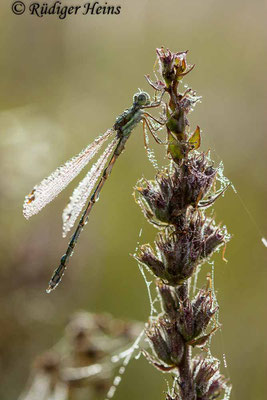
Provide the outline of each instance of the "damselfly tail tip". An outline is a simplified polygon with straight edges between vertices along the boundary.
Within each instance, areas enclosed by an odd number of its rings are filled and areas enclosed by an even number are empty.
[[[61,281],[62,277],[64,273],[65,267],[66,269],[64,262],[65,262],[67,258],[66,254],[62,256],[60,265],[59,266],[54,272],[49,282],[48,287],[45,292],[49,294],[51,291],[55,290]]]
[[[47,295],[48,294],[52,292],[57,286],[57,284],[56,284],[52,281],[50,281],[46,290]]]

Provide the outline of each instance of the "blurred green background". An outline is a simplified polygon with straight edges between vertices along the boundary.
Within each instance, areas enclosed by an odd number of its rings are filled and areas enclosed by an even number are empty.
[[[267,234],[266,223],[266,9],[263,1],[165,0],[121,0],[122,12],[117,16],[72,16],[63,21],[54,16],[35,17],[28,15],[17,16],[11,13],[11,1],[5,0],[0,7],[1,78],[0,83],[0,164],[1,215],[0,244],[1,248],[0,295],[1,400],[15,399],[24,387],[32,360],[39,354],[53,345],[61,336],[68,316],[75,310],[84,309],[94,312],[107,311],[120,318],[146,320],[150,310],[146,287],[135,261],[130,256],[138,242],[152,242],[157,232],[144,219],[132,196],[133,186],[142,175],[152,179],[154,171],[144,151],[141,126],[136,129],[102,193],[101,200],[94,209],[61,286],[49,296],[45,292],[47,283],[68,243],[61,236],[61,213],[77,180],[57,200],[28,222],[22,216],[22,205],[25,195],[45,176],[114,123],[115,117],[131,104],[132,96],[139,88],[149,90],[143,74],[152,74],[156,47],[163,45],[174,51],[189,50],[188,61],[196,64],[195,70],[183,81],[204,97],[190,117],[192,129],[198,123],[203,131],[202,149],[210,149],[216,162],[223,160],[226,174],[237,188],[237,196],[231,189],[216,204],[216,219],[226,224],[233,237],[226,250],[227,265],[219,254],[215,258],[215,282],[220,308],[220,319],[224,329],[213,338],[212,353],[221,359],[225,353],[228,367],[221,369],[233,382],[232,399],[264,399],[266,394],[265,330],[266,302],[266,248],[262,245],[260,229]],[[116,394],[116,399],[162,399],[166,387],[165,378],[141,358],[131,363]],[[202,268],[198,283],[202,287],[211,265]],[[161,161],[163,148],[154,148]],[[140,240],[138,236],[142,227],[144,231]]]

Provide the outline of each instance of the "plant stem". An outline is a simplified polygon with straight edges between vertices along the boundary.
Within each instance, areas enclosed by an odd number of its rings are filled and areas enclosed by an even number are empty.
[[[189,345],[185,344],[184,353],[184,354],[178,368],[179,376],[179,382],[181,399],[184,400],[196,400],[196,395],[194,385],[192,378],[191,367],[191,350],[189,347]]]

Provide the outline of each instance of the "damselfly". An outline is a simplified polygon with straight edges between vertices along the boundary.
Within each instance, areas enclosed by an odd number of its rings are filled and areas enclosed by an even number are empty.
[[[149,95],[145,92],[141,91],[133,96],[133,103],[131,107],[118,116],[112,129],[107,130],[104,134],[96,138],[94,142],[90,144],[77,155],[58,168],[49,176],[41,181],[25,198],[23,209],[23,214],[27,219],[37,213],[57,196],[81,171],[99,150],[106,140],[115,134],[114,138],[74,191],[67,206],[63,212],[63,238],[73,226],[76,220],[86,203],[93,189],[95,189],[82,215],[75,231],[68,245],[66,252],[61,258],[59,266],[54,272],[47,289],[48,293],[55,289],[61,280],[63,275],[81,232],[88,219],[90,211],[97,200],[101,190],[105,182],[111,173],[114,164],[124,149],[126,143],[129,138],[132,131],[137,124],[142,121],[143,123],[145,146],[147,149],[146,127],[158,143],[162,143],[155,133],[164,122],[157,119],[143,109],[157,107],[160,105],[164,92],[162,91],[158,99],[155,96],[155,100],[151,103]]]

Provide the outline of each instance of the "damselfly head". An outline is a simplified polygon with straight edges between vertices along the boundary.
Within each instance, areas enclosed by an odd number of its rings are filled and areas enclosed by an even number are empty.
[[[133,98],[133,103],[136,105],[141,106],[145,106],[150,104],[150,97],[148,93],[140,91],[140,92],[135,94]]]

